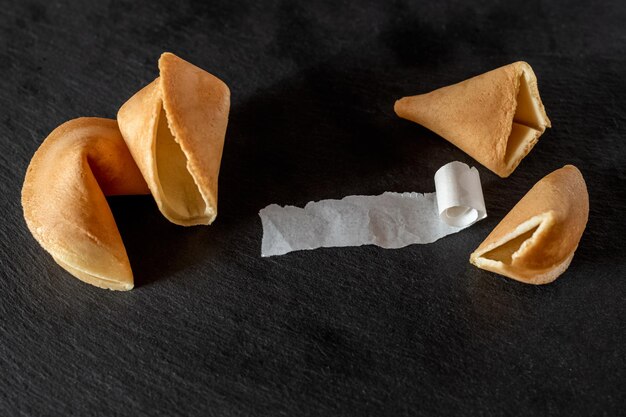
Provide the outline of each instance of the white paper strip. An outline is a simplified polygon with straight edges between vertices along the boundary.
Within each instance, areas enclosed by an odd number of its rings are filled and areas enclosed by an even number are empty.
[[[459,162],[453,162],[441,168],[436,175],[436,193],[398,193],[386,192],[378,196],[349,196],[339,200],[324,200],[309,203],[304,207],[270,205],[259,212],[263,226],[262,257],[286,254],[291,251],[330,247],[358,246],[372,244],[385,248],[398,248],[417,243],[431,243],[445,236],[461,230],[486,216],[480,181],[477,170]]]

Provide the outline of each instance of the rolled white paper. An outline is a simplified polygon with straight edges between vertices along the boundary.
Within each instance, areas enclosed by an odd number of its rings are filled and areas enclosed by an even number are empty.
[[[476,168],[471,168],[467,165],[457,161],[453,161],[440,168],[435,174],[435,186],[439,216],[446,223],[451,226],[462,227],[468,226],[486,217],[486,211],[479,174]]]
[[[263,233],[261,253],[263,257],[286,254],[292,251],[329,247],[359,246],[371,244],[386,248],[400,248],[412,244],[431,243],[443,237],[461,230],[486,216],[478,172],[459,162],[452,162],[438,171],[437,193],[399,193],[387,192],[377,196],[347,196],[340,200],[324,200],[309,203],[303,208],[271,204],[259,212],[263,228]],[[466,195],[476,191],[476,183],[480,197]],[[438,206],[438,193],[444,194]],[[442,221],[442,215],[453,223]],[[438,207],[444,208],[440,213]]]

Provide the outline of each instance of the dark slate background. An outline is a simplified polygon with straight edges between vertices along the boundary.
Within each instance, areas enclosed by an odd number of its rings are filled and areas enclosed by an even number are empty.
[[[482,2],[348,1],[183,2],[169,1],[28,2],[0,0],[0,233],[0,416],[346,415],[618,415],[626,405],[626,261],[625,256],[626,164],[626,4],[618,0],[589,5],[559,1]],[[220,179],[219,217],[212,227],[180,228],[164,220],[150,197],[118,197],[110,200],[135,272],[137,289],[127,293],[109,292],[86,285],[67,274],[38,246],[25,227],[20,206],[20,188],[30,157],[50,131],[66,120],[81,116],[113,117],[126,99],[157,75],[156,61],[162,51],[171,51],[222,78],[232,89],[232,105]],[[257,211],[270,203],[302,205],[311,200],[390,191],[432,191],[435,169],[452,160],[474,163],[468,156],[424,128],[394,117],[393,100],[440,87],[520,59],[530,62],[537,73],[542,97],[553,125],[513,175],[504,181],[479,165],[490,217],[468,230],[435,243],[391,250],[368,247],[316,250],[267,259],[260,258],[261,226]],[[541,177],[569,162],[583,170],[592,202],[589,223],[571,267],[555,284],[530,287],[478,269],[468,263],[469,254],[518,200]]]

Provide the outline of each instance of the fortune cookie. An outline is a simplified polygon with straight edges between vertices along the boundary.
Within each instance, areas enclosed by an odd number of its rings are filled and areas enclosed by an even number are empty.
[[[553,281],[567,269],[573,257],[587,223],[589,210],[588,194],[585,182],[579,170],[570,164],[551,173],[535,184],[525,196],[521,199],[471,255],[470,262],[480,268],[529,284],[545,284]]]
[[[22,191],[22,202],[26,223],[33,236],[58,264],[80,280],[99,287],[115,290],[128,290],[133,288],[133,276],[125,248],[105,196],[131,194],[147,194],[149,190],[120,133],[115,120],[96,118],[79,118],[67,122],[56,128],[44,141],[34,155],[27,170]]]
[[[402,98],[395,103],[394,110],[399,117],[421,124],[458,147],[486,167],[501,177],[508,177],[533,147],[546,128],[551,126],[539,95],[536,76],[529,64],[520,61],[491,71],[456,84],[441,88],[426,94]]]
[[[186,226],[212,223],[217,214],[217,195],[218,177],[229,113],[230,95],[228,87],[218,78],[170,53],[164,53],[159,60],[159,77],[131,97],[120,109],[117,116],[122,135],[163,215],[173,223]]]

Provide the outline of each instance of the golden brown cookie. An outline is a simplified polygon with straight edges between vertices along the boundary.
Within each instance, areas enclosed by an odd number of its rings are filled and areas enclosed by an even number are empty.
[[[395,103],[394,110],[398,116],[422,125],[451,142],[486,167],[501,177],[508,177],[533,147],[546,128],[551,126],[539,95],[536,76],[529,64],[520,61],[491,71],[450,86],[444,87],[429,93],[400,99]]]
[[[218,178],[230,105],[230,93],[228,87],[218,78],[170,53],[163,53],[158,62],[160,76],[129,99],[120,109],[117,116],[121,132],[163,215],[174,223],[186,226],[212,223],[217,214],[217,198]]]
[[[567,269],[574,255],[588,220],[589,206],[587,187],[580,171],[572,165],[567,165],[548,175],[535,184],[527,194],[521,199],[471,255],[470,262],[480,268],[497,273],[522,282],[533,284],[545,284],[553,281]]]
[[[122,138],[115,120],[96,118],[79,118],[67,122],[58,127],[47,137],[33,156],[27,171],[22,190],[22,203],[26,222],[30,231],[43,248],[51,254],[56,262],[73,275],[83,281],[99,287],[115,290],[128,290],[133,288],[133,276],[125,248],[105,196],[131,194],[147,194],[149,190],[137,166],[133,160]]]

